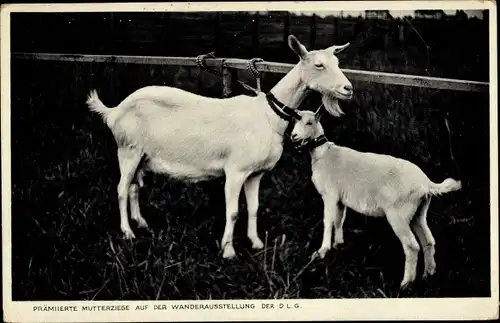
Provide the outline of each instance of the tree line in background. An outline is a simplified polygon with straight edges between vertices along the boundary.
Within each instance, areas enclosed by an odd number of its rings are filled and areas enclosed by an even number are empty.
[[[407,17],[392,19],[370,19],[359,17],[321,17],[314,15],[298,15],[286,12],[251,13],[247,12],[201,13],[122,13],[17,13],[12,15],[12,51],[132,55],[195,56],[215,50],[218,57],[230,57],[245,58],[260,57],[266,60],[284,62],[295,62],[297,57],[287,48],[286,39],[289,34],[295,34],[310,50],[347,42],[351,43],[350,49],[341,57],[342,65],[347,68],[470,79],[483,81],[488,79],[488,19],[467,18],[462,15],[442,17],[438,19],[423,19]]]

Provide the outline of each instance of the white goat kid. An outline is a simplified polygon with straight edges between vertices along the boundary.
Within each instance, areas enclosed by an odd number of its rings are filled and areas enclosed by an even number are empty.
[[[406,259],[403,279],[400,287],[404,289],[415,280],[418,257],[419,245],[411,229],[415,232],[423,249],[425,266],[424,278],[435,273],[436,264],[434,259],[435,241],[426,221],[426,216],[432,196],[442,194],[461,189],[461,182],[449,178],[438,184],[431,181],[419,167],[408,161],[387,155],[359,152],[349,148],[339,146],[327,141],[322,127],[319,121],[320,109],[315,113],[308,111],[300,111],[301,120],[297,121],[291,134],[292,140],[310,151],[312,166],[312,180],[324,203],[324,227],[323,240],[320,249],[313,254],[313,258],[317,256],[324,258],[326,253],[331,249],[332,223],[335,231],[333,248],[343,243],[343,224],[347,207],[367,216],[381,217],[385,216],[402,245]]]
[[[309,88],[323,94],[323,102],[331,115],[335,116],[342,113],[338,105],[338,99],[346,100],[352,97],[352,86],[340,69],[336,55],[350,44],[310,52],[291,34],[288,40],[289,46],[300,58],[299,62],[267,95],[260,93],[255,97],[241,95],[225,99],[208,98],[167,86],[148,86],[135,91],[114,108],[109,109],[100,100],[94,90],[90,93],[87,102],[91,110],[100,114],[114,135],[118,146],[118,157],[121,176],[118,188],[118,194],[121,228],[125,237],[131,239],[135,237],[128,220],[126,200],[130,200],[131,217],[137,222],[139,227],[147,227],[147,223],[141,215],[138,200],[138,191],[145,171],[160,173],[189,183],[225,175],[226,224],[221,244],[224,259],[236,256],[233,246],[233,232],[238,213],[238,202],[242,186],[246,196],[248,212],[248,236],[256,250],[264,246],[257,233],[257,218],[259,185],[264,172],[272,169],[281,157],[283,146],[283,136],[289,121],[294,117],[298,117],[294,111],[304,99]]]

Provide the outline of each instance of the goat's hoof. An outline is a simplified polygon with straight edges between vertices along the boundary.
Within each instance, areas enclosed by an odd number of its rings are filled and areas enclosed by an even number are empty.
[[[407,282],[403,281],[400,285],[400,291],[407,291],[409,288],[411,284],[411,282]]]
[[[124,229],[126,230],[122,230],[124,235],[124,239],[129,240],[131,240],[135,239],[135,236],[132,230],[130,229]]]
[[[425,269],[422,277],[424,281],[425,280],[429,278],[434,275],[436,271],[435,268],[431,268],[433,269]]]
[[[341,242],[336,242],[331,246],[335,249],[339,249],[344,243],[344,241],[339,241]]]
[[[237,256],[236,255],[234,248],[231,246],[232,247],[228,247],[224,248],[223,257],[225,259],[233,259]]]
[[[254,249],[259,250],[263,248],[264,246],[263,242],[259,240],[257,240],[252,242],[252,249]]]
[[[433,265],[427,266],[425,266],[424,273],[423,272],[423,277],[424,279],[428,277],[429,276],[433,276],[436,272],[436,267],[434,263]]]
[[[314,260],[318,258],[320,259],[324,259],[325,257],[326,251],[322,251],[318,250],[319,251],[315,251],[312,255],[311,258],[311,260]]]
[[[137,222],[137,227],[140,228],[148,228],[148,225],[146,221],[141,217],[142,218],[138,218],[134,220]]]
[[[319,249],[317,252],[320,258],[323,259],[325,258],[327,253],[330,250],[328,249]]]

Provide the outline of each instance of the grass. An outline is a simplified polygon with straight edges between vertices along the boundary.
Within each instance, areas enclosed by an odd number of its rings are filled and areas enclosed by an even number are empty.
[[[426,282],[421,280],[422,266],[420,257],[418,282],[408,292],[400,293],[398,288],[403,272],[404,257],[400,244],[385,221],[367,218],[349,210],[345,224],[345,245],[327,255],[326,260],[310,262],[310,256],[321,244],[322,224],[322,203],[310,180],[310,163],[308,155],[296,153],[287,143],[282,158],[275,169],[264,177],[261,187],[258,232],[266,247],[260,251],[252,251],[246,235],[246,206],[242,197],[235,235],[235,247],[239,258],[231,261],[222,259],[219,245],[224,226],[223,179],[193,185],[172,181],[162,176],[148,175],[145,188],[140,193],[141,210],[151,229],[138,229],[131,223],[137,237],[134,242],[124,241],[120,232],[116,188],[119,178],[115,144],[110,132],[97,117],[89,113],[84,103],[88,90],[97,87],[104,102],[112,107],[133,90],[147,84],[172,84],[206,95],[219,95],[221,85],[204,74],[184,75],[182,70],[141,66],[126,66],[13,62],[12,70],[12,178],[13,300],[139,300],[321,298],[465,297],[489,295],[489,234],[488,169],[477,165],[487,165],[487,104],[475,95],[438,92],[425,90],[355,84],[358,91],[354,101],[343,105],[347,115],[341,119],[325,118],[326,135],[339,143],[361,150],[388,153],[414,161],[437,182],[453,174],[443,144],[439,114],[445,107],[453,106],[451,120],[454,125],[455,151],[467,190],[432,201],[429,213],[429,224],[437,242],[437,275]],[[276,82],[276,76],[266,76],[263,82],[264,90]],[[474,115],[467,114],[467,107],[473,103],[479,108]],[[469,153],[476,157],[472,162],[465,158]]]

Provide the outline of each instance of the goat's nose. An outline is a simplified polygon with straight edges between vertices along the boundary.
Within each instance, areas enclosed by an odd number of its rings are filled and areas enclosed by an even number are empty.
[[[297,134],[292,134],[291,137],[294,141],[297,137]]]
[[[348,91],[349,92],[353,91],[353,86],[350,84],[344,86],[344,90]]]

